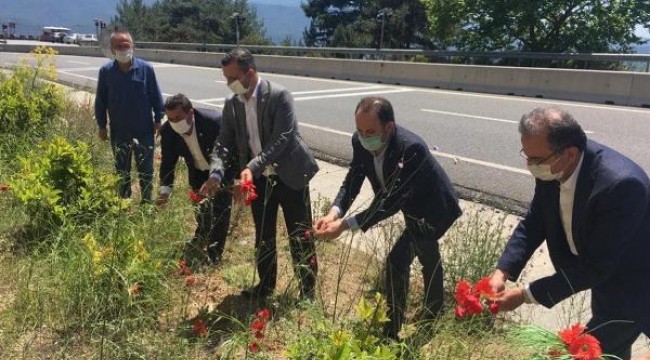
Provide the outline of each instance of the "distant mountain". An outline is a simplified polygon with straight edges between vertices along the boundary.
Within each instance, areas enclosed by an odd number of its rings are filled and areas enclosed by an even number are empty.
[[[255,7],[258,15],[263,21],[266,31],[266,36],[270,38],[276,44],[280,44],[284,39],[289,38],[296,43],[301,41],[304,29],[309,26],[309,19],[304,13],[300,7],[300,0],[288,0],[284,1],[276,0],[254,0],[250,4]],[[278,3],[282,3],[282,5],[272,4],[273,2]]]

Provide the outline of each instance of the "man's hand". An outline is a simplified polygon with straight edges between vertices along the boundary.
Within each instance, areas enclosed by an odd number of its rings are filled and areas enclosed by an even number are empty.
[[[158,122],[154,122],[153,127],[154,133],[154,137],[155,137],[159,136],[161,125],[162,124]]]
[[[169,203],[169,194],[160,194],[156,200],[155,199],[155,203],[156,207],[161,208],[165,206]]]
[[[490,279],[490,284],[495,293],[499,293],[505,290],[505,286],[506,282],[509,277],[507,273],[502,270],[498,269],[496,269],[492,275]]]
[[[109,140],[108,139],[108,132],[106,128],[101,129],[101,127],[98,132],[98,137],[103,141]]]
[[[523,304],[525,299],[524,292],[526,290],[519,288],[515,289],[508,289],[497,294],[495,299],[495,303],[499,304],[499,309],[502,311],[510,311],[514,310]]]
[[[210,197],[214,195],[218,190],[220,187],[220,181],[214,177],[209,177],[207,181],[202,185],[199,191],[199,195],[205,197]]]
[[[249,181],[252,182],[253,180],[253,176],[252,172],[249,168],[245,168],[240,174],[240,182],[244,183],[245,182]]]
[[[335,220],[330,222],[319,230],[314,230],[314,236],[320,239],[329,240],[334,239],[340,236],[343,231],[348,229],[348,223],[342,220],[344,219]]]
[[[339,215],[338,212],[333,209],[324,217],[320,218],[315,221],[313,225],[313,229],[315,232],[326,228],[329,224],[338,219]]]

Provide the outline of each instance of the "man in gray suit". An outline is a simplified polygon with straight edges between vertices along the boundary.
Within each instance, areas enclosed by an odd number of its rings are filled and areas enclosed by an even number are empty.
[[[311,228],[311,204],[308,183],[317,171],[318,167],[308,148],[299,135],[291,94],[281,85],[260,78],[252,55],[248,50],[237,48],[228,53],[221,61],[223,75],[234,95],[227,98],[224,105],[222,128],[211,156],[211,176],[200,191],[205,194],[212,194],[217,190],[226,169],[237,162],[241,165],[239,178],[241,182],[254,181],[259,199],[251,203],[256,232],[255,242],[257,268],[260,280],[259,285],[241,292],[244,297],[263,299],[274,291],[277,276],[276,227],[278,208],[282,207],[288,232],[293,263],[300,282],[301,299],[313,301],[317,264],[314,244],[306,231]]]

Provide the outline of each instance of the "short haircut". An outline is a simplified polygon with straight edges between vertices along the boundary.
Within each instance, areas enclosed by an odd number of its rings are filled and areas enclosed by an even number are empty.
[[[355,110],[355,115],[360,112],[365,113],[372,111],[376,114],[379,119],[381,124],[385,125],[390,122],[395,122],[393,108],[391,104],[387,99],[380,97],[372,97],[366,97],[360,100]]]
[[[221,63],[222,67],[230,64],[236,61],[237,65],[242,71],[246,71],[250,69],[257,70],[254,58],[250,51],[246,49],[242,48],[235,48],[229,52],[222,58]]]
[[[164,105],[166,110],[174,110],[180,105],[184,111],[187,112],[193,108],[191,101],[184,94],[180,93],[175,95],[174,95],[167,98]]]
[[[133,38],[131,34],[127,31],[121,30],[114,30],[116,31],[112,32],[109,39],[111,48],[112,48],[113,44],[113,43],[118,36],[124,36],[128,37],[131,44],[134,44]]]
[[[581,151],[585,150],[587,140],[585,132],[571,114],[561,109],[554,107],[543,108],[538,107],[523,115],[519,124],[519,132],[523,135],[533,135],[546,134],[548,143],[553,151],[558,152],[575,145]]]

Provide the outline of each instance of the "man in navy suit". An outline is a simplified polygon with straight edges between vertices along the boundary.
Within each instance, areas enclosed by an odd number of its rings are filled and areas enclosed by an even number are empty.
[[[630,159],[612,149],[587,139],[581,127],[569,113],[556,108],[536,108],[522,117],[519,125],[522,147],[521,153],[536,181],[535,193],[527,214],[514,231],[491,279],[492,286],[499,292],[497,301],[503,310],[512,310],[524,303],[540,304],[548,308],[578,292],[591,289],[592,318],[587,324],[588,331],[600,340],[604,353],[630,359],[631,345],[641,333],[650,335],[650,243],[650,181],[644,171]],[[528,260],[545,239],[551,260],[556,270],[554,274],[534,281],[518,289],[505,289],[505,281],[517,279]]]
[[[409,284],[410,266],[416,255],[422,265],[423,278],[425,283],[424,302],[428,319],[440,313],[443,303],[443,271],[440,259],[438,241],[461,213],[455,192],[447,175],[430,153],[427,144],[417,135],[395,123],[393,108],[388,100],[378,97],[367,97],[360,101],[355,111],[356,132],[352,138],[353,155],[350,168],[328,215],[316,221],[314,225],[315,236],[324,239],[337,237],[345,230],[366,230],[401,210],[404,216],[406,227],[405,231],[392,247],[386,262],[385,296],[388,304],[390,321],[384,329],[384,336],[396,339],[403,322]],[[355,215],[342,218],[349,209],[367,177],[376,195],[367,209]]]
[[[160,193],[156,201],[156,205],[161,206],[168,202],[174,182],[176,164],[181,157],[185,160],[189,185],[196,195],[209,176],[210,165],[209,158],[221,128],[221,113],[215,110],[193,108],[192,103],[184,94],[178,94],[168,98],[165,103],[165,112],[168,120],[161,128],[161,146],[162,156],[160,170]],[[213,264],[217,264],[221,259],[230,222],[232,194],[223,187],[215,196],[208,200],[201,201],[197,206],[197,226],[194,238],[186,244],[184,258],[189,266],[209,259]],[[231,183],[235,172],[228,172],[226,183]],[[207,259],[203,253],[203,247],[207,245]]]

